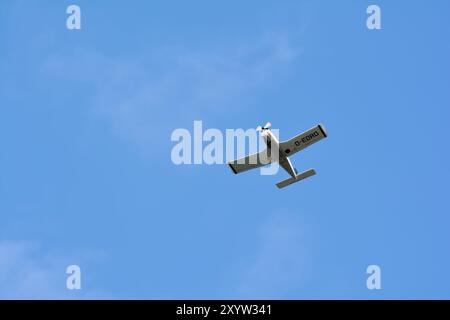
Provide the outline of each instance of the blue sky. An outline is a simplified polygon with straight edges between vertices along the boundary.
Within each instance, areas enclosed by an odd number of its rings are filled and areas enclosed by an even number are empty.
[[[412,298],[450,298],[449,218],[448,190],[450,154],[448,150],[450,91],[449,1],[282,1],[193,1],[6,1],[0,3],[0,298],[124,298],[128,299],[203,298],[349,299]],[[287,175],[261,176],[256,171],[236,176],[224,165],[175,166],[170,159],[172,130],[179,128],[192,129],[194,120],[202,120],[205,128],[252,128],[271,120],[284,140],[321,122],[328,128],[329,138],[291,158],[298,169],[316,168],[318,175],[281,191],[274,186]],[[82,267],[82,291],[67,291],[65,268],[72,263]],[[67,6],[74,3],[82,8],[82,31],[66,30]],[[383,30],[369,31],[366,27],[367,5],[380,4]],[[382,291],[366,289],[366,268],[373,263],[382,269]]]

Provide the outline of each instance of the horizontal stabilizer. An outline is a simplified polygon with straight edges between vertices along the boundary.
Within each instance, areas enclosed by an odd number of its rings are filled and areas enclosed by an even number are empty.
[[[288,186],[292,184],[300,181],[310,177],[316,174],[315,170],[314,169],[310,169],[295,176],[297,177],[293,178],[292,177],[282,181],[277,184],[277,187],[281,189]]]

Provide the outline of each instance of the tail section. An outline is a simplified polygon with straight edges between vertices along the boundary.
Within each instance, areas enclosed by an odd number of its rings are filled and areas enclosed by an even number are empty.
[[[316,174],[315,170],[313,169],[309,169],[311,170],[308,170],[296,175],[295,178],[289,178],[278,183],[277,186],[280,190],[281,189],[288,186],[292,184],[300,181],[310,177]]]

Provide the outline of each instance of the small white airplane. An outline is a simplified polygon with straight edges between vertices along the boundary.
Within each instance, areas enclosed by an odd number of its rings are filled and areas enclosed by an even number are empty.
[[[281,189],[294,183],[310,177],[316,174],[315,170],[311,169],[298,174],[297,170],[292,165],[288,157],[327,137],[326,131],[323,125],[318,125],[288,140],[280,142],[270,130],[271,126],[269,121],[264,127],[258,126],[256,130],[259,131],[267,146],[267,149],[255,154],[239,159],[231,161],[228,164],[234,173],[236,174],[267,165],[273,162],[278,162],[281,166],[291,177],[278,183],[277,187]]]

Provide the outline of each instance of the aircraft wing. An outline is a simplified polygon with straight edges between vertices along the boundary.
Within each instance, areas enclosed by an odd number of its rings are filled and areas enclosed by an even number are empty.
[[[290,156],[327,137],[326,130],[322,125],[317,125],[319,126],[314,127],[309,130],[294,137],[288,140],[284,141],[280,143],[280,151],[285,153],[287,157]]]
[[[261,167],[270,164],[270,160],[268,159],[267,150],[263,150],[261,152],[250,155],[246,157],[231,161],[228,164],[234,173],[236,174]]]

